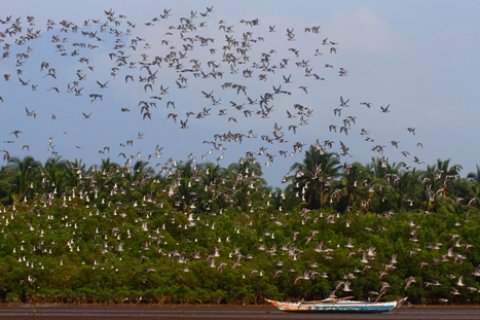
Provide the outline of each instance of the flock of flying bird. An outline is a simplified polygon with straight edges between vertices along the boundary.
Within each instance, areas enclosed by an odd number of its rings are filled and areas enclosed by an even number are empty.
[[[321,61],[325,55],[333,58],[337,53],[337,43],[323,36],[319,25],[281,28],[275,25],[264,26],[260,19],[242,20],[233,25],[223,20],[215,22],[210,20],[214,8],[208,7],[202,12],[193,11],[170,24],[172,12],[167,9],[150,20],[138,25],[112,10],[104,11],[104,19],[88,19],[79,24],[65,20],[56,21],[48,19],[45,30],[38,28],[35,17],[15,18],[8,16],[0,19],[0,67],[4,82],[0,91],[0,117],[5,121],[7,114],[13,118],[19,114],[36,121],[43,121],[43,128],[53,126],[69,114],[78,115],[78,121],[85,121],[85,127],[100,114],[125,113],[133,126],[132,117],[138,117],[143,125],[152,122],[163,129],[162,133],[168,141],[181,133],[175,128],[207,131],[228,128],[225,132],[213,132],[211,137],[202,138],[208,154],[216,150],[219,162],[228,146],[252,140],[257,149],[248,151],[251,156],[264,158],[267,166],[277,157],[288,157],[302,152],[305,144],[299,136],[303,128],[309,125],[316,126],[315,145],[319,150],[338,153],[339,157],[348,157],[351,151],[346,140],[356,132],[375,154],[383,157],[389,147],[399,151],[404,158],[419,164],[420,159],[395,139],[380,144],[367,128],[356,129],[360,114],[366,112],[389,113],[393,110],[389,104],[376,106],[370,101],[355,103],[340,94],[333,106],[326,108],[318,105],[329,104],[313,94],[322,90],[322,82],[328,78],[348,76],[348,70]],[[206,259],[211,267],[220,271],[228,267],[235,268],[260,252],[269,256],[284,255],[296,262],[302,255],[297,242],[315,243],[318,232],[314,230],[304,239],[298,238],[299,232],[293,232],[291,242],[274,246],[275,233],[266,229],[255,252],[226,251],[222,245],[231,241],[229,236],[219,237],[218,244],[207,257],[196,251],[189,257],[185,252],[165,250],[161,234],[164,227],[155,229],[144,247],[152,248],[184,265],[184,271],[189,272],[187,261]],[[365,272],[376,257],[375,248],[358,248],[350,241],[345,244],[334,244],[349,249],[352,255],[361,256],[362,269],[354,269],[339,281],[336,290],[351,292],[351,285],[358,273]],[[35,125],[24,128],[13,128],[4,134],[1,150],[5,162],[11,159],[13,144],[27,152],[38,152],[40,147],[21,142],[24,133],[42,134]],[[140,129],[136,134],[113,145],[96,146],[98,153],[108,156],[118,147],[118,158],[124,158],[127,164],[138,158],[140,153],[128,153],[135,142],[144,139],[145,133]],[[116,238],[119,247],[113,248],[106,244],[105,250],[124,251],[123,239],[129,237],[128,230],[97,230],[98,239]],[[459,251],[468,249],[456,235],[452,235],[452,246],[442,259],[460,261],[465,258]],[[339,217],[335,215],[317,216],[306,210],[302,216],[302,225],[317,224],[320,220],[334,225]],[[397,265],[397,256],[393,254],[380,278],[380,290],[372,295],[382,296],[390,286],[384,277]],[[190,214],[187,222],[172,221],[180,230],[200,226],[214,230],[215,224],[207,224]],[[294,285],[319,277],[329,277],[316,271],[318,266],[313,263],[310,268],[295,278]],[[319,241],[314,251],[331,260],[334,249]],[[55,136],[48,136],[47,150],[54,156],[60,155]],[[160,143],[156,143],[147,160],[159,159],[166,150]],[[13,251],[26,266],[33,268],[35,263],[26,259],[21,244]],[[16,216],[4,211],[1,222],[3,231]],[[322,127],[313,120],[314,114],[334,120]],[[79,251],[80,236],[67,242],[70,251]],[[18,105],[23,94],[33,96],[32,105]],[[149,214],[144,218],[137,219],[145,232],[149,231]],[[273,277],[278,277],[284,272],[283,263],[279,260]],[[61,225],[65,228],[77,228],[67,215]],[[72,193],[64,198],[65,204],[85,195]],[[412,221],[410,235],[413,243],[419,227]],[[461,276],[454,276],[457,290],[465,285]],[[411,277],[405,280],[405,291],[417,280]],[[263,270],[250,270],[250,276],[263,276]],[[440,250],[438,243],[419,250]],[[417,132],[413,126],[404,130],[413,137]],[[106,267],[99,261],[94,261],[92,268]],[[147,34],[158,33],[153,41],[141,33]],[[39,57],[35,45],[41,46],[39,51],[49,57]],[[36,249],[49,251],[45,244],[39,244]],[[277,217],[271,216],[279,227],[283,222]],[[199,124],[204,119],[212,119],[207,126]],[[64,101],[76,107],[65,110]],[[117,95],[123,99],[120,105],[116,105]],[[424,287],[440,285],[433,281]],[[5,122],[2,129],[14,124]],[[480,276],[480,270],[476,270],[475,276]],[[128,126],[121,122],[113,125]],[[91,215],[99,215],[94,209]],[[469,287],[470,292],[479,290]]]
[[[213,6],[201,12],[192,11],[171,24],[171,10],[166,9],[159,15],[139,25],[111,9],[104,12],[104,19],[88,19],[79,24],[69,21],[48,19],[45,31],[38,27],[35,17],[15,18],[8,16],[0,19],[1,64],[4,84],[0,94],[0,113],[4,119],[18,119],[19,112],[43,124],[11,129],[5,133],[1,149],[5,161],[21,152],[39,154],[45,151],[37,140],[44,128],[56,128],[61,137],[49,135],[47,149],[53,156],[72,154],[73,145],[77,150],[91,148],[97,139],[89,139],[88,146],[70,141],[59,150],[60,141],[72,131],[72,135],[82,135],[74,131],[81,125],[91,132],[107,126],[121,127],[130,133],[138,118],[144,120],[134,135],[86,150],[85,154],[97,153],[129,162],[142,156],[142,152],[125,149],[147,136],[155,147],[147,156],[145,160],[158,159],[159,151],[168,155],[167,144],[183,134],[170,125],[193,131],[187,139],[201,137],[199,141],[189,141],[188,152],[202,150],[204,160],[215,151],[219,162],[230,145],[244,143],[247,153],[265,159],[264,164],[269,166],[276,157],[286,158],[302,152],[307,139],[324,151],[334,152],[347,158],[352,151],[347,141],[353,132],[358,134],[376,156],[384,157],[387,146],[400,151],[406,166],[409,161],[420,163],[420,159],[408,150],[407,143],[383,137],[377,140],[367,128],[355,129],[360,114],[367,111],[385,114],[391,111],[390,105],[375,106],[369,101],[355,103],[340,95],[337,102],[324,101],[318,96],[324,80],[348,76],[348,70],[322,61],[324,55],[335,57],[338,44],[323,35],[319,25],[299,27],[264,26],[258,17],[231,25],[225,20],[211,21]],[[55,123],[79,114],[78,121],[67,122],[68,130]],[[301,131],[308,125],[314,126],[316,133],[313,139]],[[34,146],[22,140],[26,135],[37,137]],[[153,127],[147,121],[153,122],[157,132],[145,134],[144,129]],[[32,97],[22,107],[22,96]],[[122,117],[116,112],[140,114]],[[94,124],[77,122],[83,119],[92,123],[96,118],[100,119]],[[327,127],[321,121],[333,117]],[[409,127],[408,132],[415,136],[415,127]],[[107,138],[115,139],[123,135],[116,133]],[[74,107],[65,110],[65,103]],[[314,113],[321,118],[313,121]]]

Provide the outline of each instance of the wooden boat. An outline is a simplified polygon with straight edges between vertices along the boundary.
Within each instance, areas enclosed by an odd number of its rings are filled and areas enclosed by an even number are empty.
[[[314,301],[284,302],[275,300],[265,299],[270,304],[282,311],[291,312],[334,312],[357,313],[374,313],[391,311],[399,308],[406,300],[406,298],[388,302],[372,302],[366,301],[348,300],[352,297],[340,298],[333,297],[322,300]]]

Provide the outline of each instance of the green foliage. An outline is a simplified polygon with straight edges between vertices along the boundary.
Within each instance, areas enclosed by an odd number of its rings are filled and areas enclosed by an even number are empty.
[[[142,161],[125,168],[106,159],[98,166],[87,168],[79,161],[50,159],[43,165],[32,158],[14,159],[0,170],[0,301],[6,303],[31,302],[96,303],[262,303],[265,297],[275,298],[320,299],[332,294],[369,299],[390,299],[407,296],[412,303],[479,303],[480,255],[478,241],[480,214],[477,200],[480,181],[472,173],[465,179],[458,175],[459,167],[440,160],[425,171],[411,171],[382,159],[373,159],[371,164],[365,166],[359,163],[340,165],[335,155],[322,153],[312,147],[307,153],[304,163],[293,166],[293,175],[286,178],[289,183],[284,190],[271,190],[262,178],[261,166],[250,156],[225,168],[210,164],[180,163],[161,175]]]

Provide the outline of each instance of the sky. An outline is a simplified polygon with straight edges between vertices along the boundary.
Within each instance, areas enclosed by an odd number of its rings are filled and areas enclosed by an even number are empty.
[[[69,160],[80,159],[87,164],[98,164],[101,159],[110,158],[121,163],[144,160],[160,168],[165,163],[193,159],[198,163],[210,161],[225,166],[251,153],[257,157],[269,185],[282,187],[281,180],[294,162],[301,162],[309,145],[318,143],[327,151],[341,153],[341,161],[369,163],[372,157],[385,157],[391,162],[404,162],[410,167],[424,167],[442,159],[463,166],[462,175],[474,171],[479,161],[477,121],[480,117],[478,81],[480,23],[476,16],[480,8],[479,1],[244,1],[240,2],[218,1],[33,1],[3,0],[0,20],[11,20],[0,25],[0,75],[10,74],[9,81],[0,76],[0,155],[15,157],[33,156],[42,161],[56,155]],[[222,61],[227,35],[241,41],[245,34],[250,37],[249,59],[235,64]],[[150,67],[155,79],[151,83],[140,79],[148,75],[147,68],[141,68],[141,61],[152,62],[155,56],[163,57],[161,67]],[[267,114],[260,104],[261,96],[280,86],[284,93],[276,94],[266,105],[273,110]],[[169,66],[166,55],[184,50],[186,54],[179,67]],[[39,37],[24,43],[18,41],[28,28],[41,31]],[[223,76],[194,76],[194,60],[201,65],[196,71],[219,71]],[[22,31],[11,36],[5,33],[17,17],[21,19]],[[190,18],[196,29],[182,34],[177,27],[185,21],[182,17]],[[62,19],[78,26],[78,31],[61,32]],[[269,55],[271,68],[257,68],[265,54]],[[110,11],[114,19],[102,30],[101,25],[108,21],[105,11]],[[146,117],[139,101],[151,103]],[[245,85],[245,92],[229,86],[224,83]],[[127,63],[116,67],[123,52]],[[232,28],[231,34],[220,30],[219,25]],[[234,47],[227,51],[238,57],[241,53]],[[185,89],[175,84],[183,75]],[[198,37],[211,38],[204,47]],[[51,31],[47,29],[47,19],[54,21]],[[117,52],[116,40],[125,45]],[[92,94],[102,94],[102,99],[92,99]],[[287,65],[280,69],[282,59],[287,59]],[[29,27],[27,15],[35,18]],[[288,41],[288,30],[296,35]],[[307,75],[308,68],[318,77]],[[203,17],[207,7],[214,9]],[[41,69],[42,62],[48,62],[48,67]],[[171,10],[163,19],[164,9]],[[319,25],[318,33],[310,31]],[[161,95],[161,87],[169,89]],[[184,49],[189,42],[192,50]],[[134,79],[125,81],[127,74]]]

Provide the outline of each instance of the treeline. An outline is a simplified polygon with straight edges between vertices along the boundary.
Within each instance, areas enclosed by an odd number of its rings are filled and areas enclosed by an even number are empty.
[[[312,146],[306,153],[304,161],[293,165],[290,172],[284,175],[285,190],[270,187],[262,177],[262,169],[253,157],[247,156],[225,168],[213,163],[197,163],[193,160],[177,163],[173,161],[160,168],[151,168],[146,161],[138,161],[129,166],[121,165],[108,159],[102,160],[101,164],[88,167],[80,160],[71,161],[58,158],[50,158],[43,164],[31,157],[21,159],[13,158],[0,169],[0,204],[9,205],[41,196],[51,199],[64,197],[72,194],[83,195],[100,208],[107,198],[118,197],[131,202],[149,200],[167,203],[177,209],[193,212],[216,212],[233,207],[248,210],[261,208],[271,210],[291,210],[295,208],[322,209],[332,209],[341,213],[351,211],[382,213],[390,211],[420,211],[437,212],[442,206],[453,212],[460,212],[470,207],[480,208],[480,166],[465,177],[460,176],[461,166],[446,160],[440,160],[422,170],[408,167],[403,163],[390,163],[386,158],[373,158],[370,164],[352,163],[341,163],[336,153],[324,153]]]
[[[286,186],[284,190],[270,188],[262,178],[261,167],[249,156],[224,168],[211,163],[196,164],[194,160],[172,164],[156,170],[140,161],[126,167],[104,159],[100,165],[87,168],[80,162],[51,158],[43,164],[30,157],[12,160],[0,169],[0,302],[119,303],[262,303],[265,297],[281,299],[320,299],[332,294],[375,300],[386,300],[407,296],[411,303],[480,303],[480,249],[478,245],[480,222],[477,198],[479,190],[479,172],[462,179],[459,174],[460,167],[441,160],[421,172],[401,165],[390,164],[384,159],[373,159],[371,164],[341,164],[335,155],[322,153],[313,147],[306,153],[304,162],[295,164],[285,178]]]

